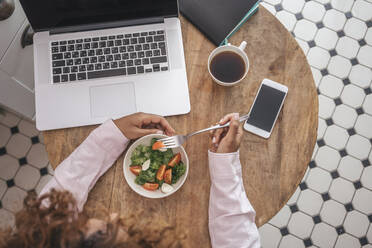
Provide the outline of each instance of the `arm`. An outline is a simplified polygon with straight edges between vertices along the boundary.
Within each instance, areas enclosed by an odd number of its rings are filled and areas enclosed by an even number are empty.
[[[260,243],[259,234],[255,222],[255,212],[246,195],[242,179],[241,166],[239,158],[239,152],[227,153],[214,153],[209,150],[209,166],[211,181],[209,208],[209,230],[211,239],[212,247],[224,247],[228,248],[239,247],[260,247]]]

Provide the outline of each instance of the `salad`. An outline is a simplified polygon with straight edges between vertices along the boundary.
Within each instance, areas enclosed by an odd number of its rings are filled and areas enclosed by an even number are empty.
[[[143,188],[150,191],[154,191],[160,188],[163,193],[170,193],[173,189],[172,185],[176,183],[179,179],[186,171],[186,167],[181,160],[181,153],[173,154],[172,149],[165,149],[163,143],[155,138],[153,138],[149,146],[140,145],[136,147],[131,156],[131,164],[129,168],[132,173],[136,176],[135,183],[142,185]]]

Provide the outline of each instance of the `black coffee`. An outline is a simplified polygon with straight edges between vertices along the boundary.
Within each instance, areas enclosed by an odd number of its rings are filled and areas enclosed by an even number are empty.
[[[213,58],[210,64],[210,70],[214,77],[219,80],[223,82],[230,83],[240,80],[243,76],[245,72],[245,62],[241,56],[233,52],[225,51],[213,57]]]

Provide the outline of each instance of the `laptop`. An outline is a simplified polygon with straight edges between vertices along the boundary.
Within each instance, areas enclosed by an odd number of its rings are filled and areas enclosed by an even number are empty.
[[[19,0],[34,31],[34,62],[35,82],[36,126],[38,130],[46,130],[88,125],[101,123],[110,118],[117,118],[137,112],[144,112],[166,116],[184,114],[190,112],[190,103],[182,39],[177,0]]]

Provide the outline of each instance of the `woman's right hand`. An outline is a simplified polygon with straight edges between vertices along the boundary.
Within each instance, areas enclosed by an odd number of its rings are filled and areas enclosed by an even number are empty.
[[[214,130],[211,134],[211,140],[210,151],[218,153],[230,153],[235,152],[239,149],[241,141],[243,135],[243,131],[242,126],[239,121],[239,113],[233,113],[225,116],[220,120],[219,124],[221,125],[225,124],[230,121],[230,126],[228,127],[218,129]]]

